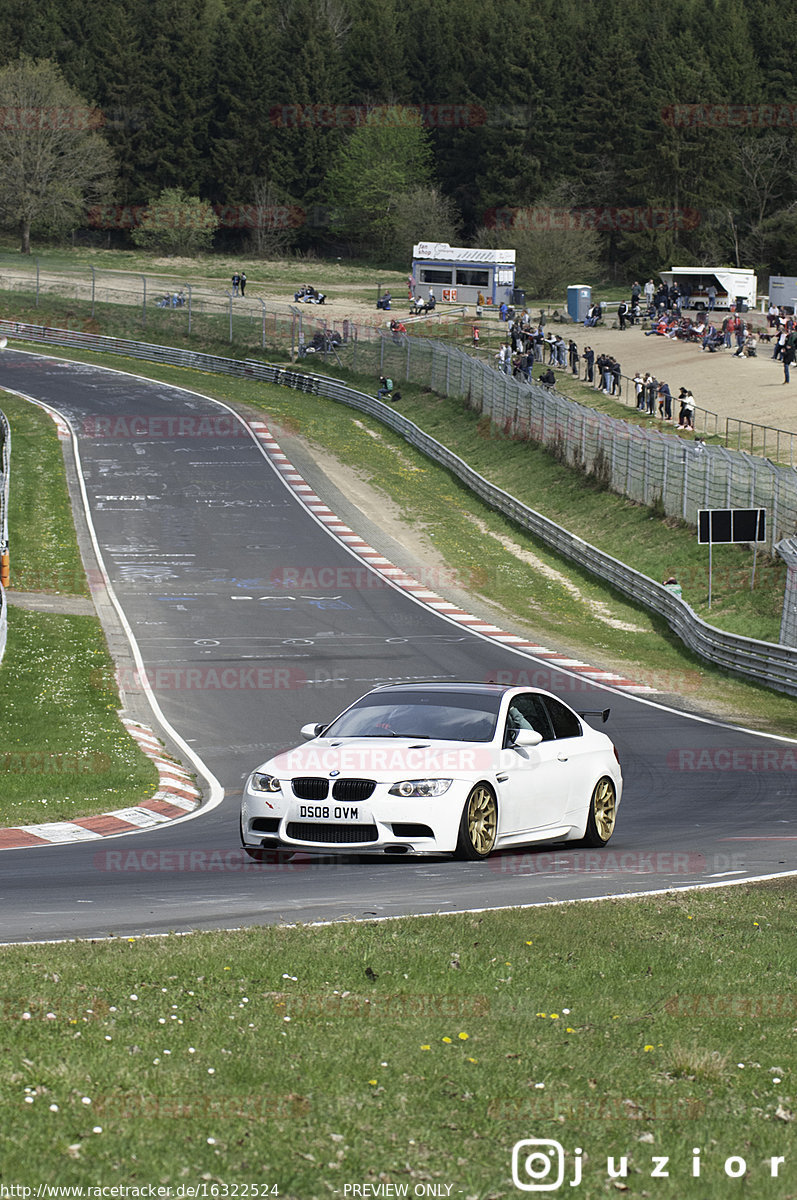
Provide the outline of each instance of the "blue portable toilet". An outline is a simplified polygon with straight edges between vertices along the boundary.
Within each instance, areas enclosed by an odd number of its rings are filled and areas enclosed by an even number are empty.
[[[592,304],[591,287],[584,285],[572,285],[567,287],[567,311],[573,321],[577,323],[583,323]]]

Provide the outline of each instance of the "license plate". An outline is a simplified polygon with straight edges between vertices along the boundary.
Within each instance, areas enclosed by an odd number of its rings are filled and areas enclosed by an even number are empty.
[[[349,805],[337,804],[304,804],[298,806],[298,819],[308,821],[341,821],[353,823],[370,821],[370,816],[358,805]]]

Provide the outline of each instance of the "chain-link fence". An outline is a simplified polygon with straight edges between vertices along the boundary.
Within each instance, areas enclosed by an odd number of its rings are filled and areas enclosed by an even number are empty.
[[[612,490],[696,526],[698,510],[706,508],[762,507],[768,510],[768,544],[773,553],[776,542],[797,532],[797,471],[776,465],[766,459],[623,421],[560,396],[553,389],[514,378],[444,343],[418,338],[395,339],[382,335],[378,341],[360,342],[356,349],[357,370],[421,383],[442,394],[466,397],[469,406],[489,419],[489,436],[542,443],[562,460],[592,474]]]

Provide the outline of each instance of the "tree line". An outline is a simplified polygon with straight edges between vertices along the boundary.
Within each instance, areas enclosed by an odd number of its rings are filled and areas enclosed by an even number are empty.
[[[668,0],[668,4],[630,6],[621,0],[222,0],[5,0],[0,68],[26,57],[56,63],[68,87],[102,115],[95,131],[112,150],[116,180],[105,200],[131,212],[169,189],[180,189],[233,216],[219,222],[215,243],[235,245],[252,236],[252,205],[273,215],[260,249],[319,247],[408,258],[407,237],[481,239],[536,247],[580,244],[587,261],[619,273],[647,274],[670,262],[722,262],[797,274],[797,87],[795,83],[797,29],[773,0]],[[120,218],[115,236],[128,237]]]

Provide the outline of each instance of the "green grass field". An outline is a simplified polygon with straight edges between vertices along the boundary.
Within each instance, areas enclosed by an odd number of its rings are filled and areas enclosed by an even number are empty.
[[[0,1093],[4,1137],[3,1182],[119,1185],[208,1186],[207,1196],[246,1195],[220,1189],[256,1184],[287,1200],[353,1195],[345,1186],[407,1185],[409,1194],[484,1199],[518,1195],[511,1178],[511,1147],[522,1138],[555,1139],[566,1151],[566,1182],[573,1178],[575,1149],[581,1147],[583,1184],[571,1194],[592,1198],[623,1192],[663,1200],[791,1197],[797,1184],[791,1128],[795,1103],[794,888],[790,882],[759,887],[570,906],[318,928],[268,928],[232,933],[2,950],[4,1070]],[[731,1155],[745,1159],[744,1180],[732,1182],[724,1171]],[[628,1160],[625,1180],[608,1179],[606,1157]],[[650,1178],[661,1155],[669,1159],[669,1178]],[[778,1180],[770,1176],[772,1156],[787,1157]],[[700,1181],[692,1176],[694,1149],[699,1147]]]

